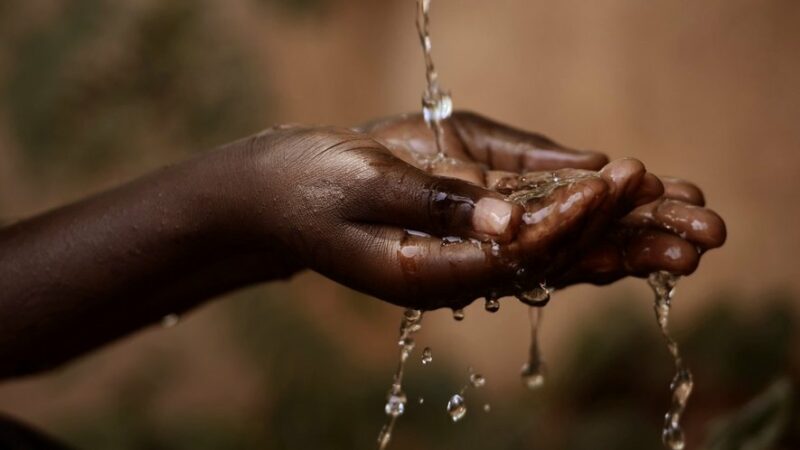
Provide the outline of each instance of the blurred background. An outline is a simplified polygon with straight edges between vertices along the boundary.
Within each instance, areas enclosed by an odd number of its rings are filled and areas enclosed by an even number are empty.
[[[800,252],[800,25],[800,3],[795,0],[602,0],[434,0],[432,12],[434,55],[444,87],[451,90],[455,104],[521,127],[537,130],[571,146],[642,159],[653,172],[690,178],[704,188],[709,204],[729,223],[728,245],[707,255],[697,273],[679,283],[672,324],[695,374],[695,391],[686,416],[689,449],[800,449],[798,318],[800,287],[796,259]],[[0,221],[11,222],[100,190],[282,121],[351,126],[375,117],[419,109],[425,72],[414,26],[415,0],[0,0]],[[52,373],[0,384],[0,409],[81,449],[341,449],[372,448],[383,421],[383,403],[396,363],[400,310],[306,273],[290,282],[254,288],[211,303],[186,316],[173,328],[152,327]],[[550,377],[545,389],[531,393],[522,387],[517,373],[526,356],[529,332],[526,308],[509,299],[495,316],[485,313],[480,302],[467,309],[465,322],[454,323],[448,310],[426,314],[417,349],[431,345],[434,363],[423,367],[413,356],[407,375],[408,409],[398,424],[392,449],[657,449],[673,370],[652,314],[652,296],[643,280],[627,280],[606,288],[578,287],[557,293],[546,310],[541,339]],[[487,377],[486,388],[467,391],[468,414],[461,423],[449,423],[444,404],[466,381],[470,365]]]

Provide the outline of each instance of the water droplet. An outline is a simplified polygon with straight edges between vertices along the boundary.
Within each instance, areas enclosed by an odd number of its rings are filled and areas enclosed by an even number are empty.
[[[487,297],[485,303],[485,310],[491,313],[494,313],[500,310],[500,304],[498,300],[499,299],[488,297]]]
[[[424,398],[422,397],[420,397],[418,401],[418,402],[420,405],[424,403]]]
[[[430,347],[425,347],[422,354],[421,360],[424,365],[430,364],[432,361],[432,351]]]
[[[171,328],[175,326],[179,323],[180,319],[180,317],[176,314],[169,314],[164,316],[161,320],[161,326],[165,328]]]
[[[490,248],[492,256],[496,257],[500,255],[500,251],[501,249],[500,244],[494,241],[491,242],[491,246]]]
[[[422,315],[422,311],[420,310],[410,309],[406,309],[404,312],[404,319],[410,321],[414,322],[418,321],[421,317]]]
[[[543,282],[541,285],[531,290],[520,293],[517,298],[524,303],[530,306],[538,306],[536,307],[544,306],[548,303],[551,297],[551,291]]]
[[[446,236],[442,238],[441,237],[442,242],[442,246],[457,244],[463,242],[463,239],[457,236]]]
[[[409,347],[413,349],[415,345],[415,343],[414,339],[409,337],[404,337],[406,338],[402,338],[398,341],[398,345],[401,347]]]
[[[436,95],[423,99],[423,112],[424,120],[428,123],[440,122],[452,116],[453,106],[452,98],[448,94],[439,92],[437,97]]]
[[[662,435],[662,441],[666,447],[667,447],[671,450],[682,450],[685,446],[685,439],[684,434],[682,430],[679,426],[668,426],[663,429]]]
[[[390,391],[387,397],[387,402],[385,406],[385,413],[389,416],[395,417],[399,416],[403,414],[405,410],[405,406],[407,401],[407,397],[403,391]]]
[[[453,422],[457,422],[461,420],[465,415],[467,411],[466,405],[463,397],[459,394],[455,394],[450,399],[447,404],[447,410]]]
[[[465,316],[464,311],[463,309],[454,309],[453,312],[453,316],[454,320],[459,321],[460,321],[464,320]]]
[[[491,405],[487,403],[483,405],[483,410],[488,413],[489,412],[491,411]]]
[[[474,388],[478,388],[482,387],[486,384],[486,380],[485,377],[480,374],[476,373],[471,373],[470,376],[470,383]]]
[[[541,364],[537,365],[532,365],[527,363],[523,365],[521,372],[521,378],[524,385],[530,390],[536,390],[540,388],[545,384],[546,378],[545,373]]]

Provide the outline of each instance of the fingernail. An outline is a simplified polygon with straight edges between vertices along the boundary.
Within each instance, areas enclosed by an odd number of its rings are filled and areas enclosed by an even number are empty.
[[[513,206],[502,200],[488,197],[484,197],[477,202],[475,208],[473,215],[473,226],[476,231],[492,235],[502,235],[507,229],[512,217]]]

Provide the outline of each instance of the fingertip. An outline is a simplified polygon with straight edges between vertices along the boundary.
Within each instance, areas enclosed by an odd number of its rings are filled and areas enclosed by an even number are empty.
[[[590,150],[579,151],[575,169],[576,168],[582,169],[599,171],[610,162],[608,156],[602,153]]]
[[[727,227],[725,222],[719,214],[712,210],[707,208],[703,208],[706,214],[706,220],[709,225],[709,229],[707,235],[707,240],[703,243],[706,244],[706,249],[719,248],[727,241]]]
[[[683,237],[693,242],[704,249],[718,248],[723,245],[727,237],[726,225],[722,218],[715,212],[710,209],[685,203],[681,201],[666,199],[655,209],[655,219],[670,228]]]
[[[642,275],[661,270],[678,275],[689,275],[695,271],[699,263],[700,256],[694,245],[680,237],[664,232],[653,231],[643,233],[632,238],[626,246],[626,265],[629,271],[635,274]]]
[[[674,177],[660,177],[664,184],[665,191],[664,196],[671,199],[679,200],[698,206],[705,206],[705,200],[703,192],[699,187],[692,183],[682,179]]]
[[[635,199],[637,191],[646,172],[644,164],[639,160],[632,158],[624,158],[613,161],[605,166],[599,171],[600,175],[610,183],[612,195],[619,199],[628,201],[631,205],[635,204]]]
[[[505,242],[513,238],[513,232],[518,226],[521,220],[522,212],[522,206],[513,204],[501,199],[487,196],[482,198],[477,201],[473,212],[472,223],[474,230],[480,234],[484,234],[498,241]]]

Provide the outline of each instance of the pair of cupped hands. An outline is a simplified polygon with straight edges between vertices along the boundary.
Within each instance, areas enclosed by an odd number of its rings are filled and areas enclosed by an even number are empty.
[[[641,277],[660,270],[683,276],[694,272],[704,251],[723,245],[727,233],[722,219],[705,205],[704,195],[695,184],[676,178],[653,175],[640,161],[628,157],[610,162],[602,153],[567,148],[543,136],[502,125],[474,113],[456,112],[442,124],[446,159],[437,161],[435,136],[420,115],[406,115],[377,121],[352,129],[281,126],[236,144],[247,149],[263,182],[256,210],[261,212],[257,227],[269,229],[277,245],[273,254],[282,263],[298,269],[309,268],[350,287],[398,305],[421,309],[460,308],[481,297],[510,295],[541,283],[557,289],[579,283],[607,284],[628,276]],[[506,200],[509,194],[537,179],[575,180],[561,184],[546,195],[521,203]]]

